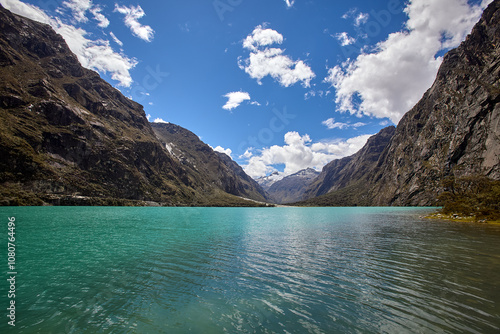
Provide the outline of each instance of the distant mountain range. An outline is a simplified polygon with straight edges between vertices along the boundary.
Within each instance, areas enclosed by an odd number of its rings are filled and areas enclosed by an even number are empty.
[[[320,173],[311,168],[307,168],[298,172],[285,177],[277,172],[271,174],[271,175],[257,179],[257,181],[268,194],[269,198],[275,203],[282,204],[297,202],[303,199],[305,191],[310,185],[312,181],[316,179]]]
[[[276,171],[269,175],[262,177],[257,178],[256,181],[262,188],[266,191],[276,182],[284,178],[286,176]]]
[[[482,175],[500,181],[500,0],[495,0],[484,12],[480,21],[462,44],[446,54],[434,83],[417,104],[402,119],[397,127],[388,127],[371,137],[363,148],[352,156],[330,162],[320,173],[310,168],[285,177],[278,173],[256,180],[251,179],[229,156],[215,151],[192,132],[173,124],[148,123],[142,106],[127,98],[92,71],[82,67],[63,39],[48,26],[13,14],[0,7],[0,205],[168,205],[231,206],[265,205],[270,202],[317,206],[435,205],[437,196],[447,189],[442,180],[451,177]]]

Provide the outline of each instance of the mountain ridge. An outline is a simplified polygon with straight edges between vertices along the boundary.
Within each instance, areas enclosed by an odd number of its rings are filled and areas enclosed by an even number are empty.
[[[257,204],[238,198],[246,194],[229,194],[217,186],[208,183],[196,172],[185,167],[161,145],[147,119],[142,105],[127,98],[93,71],[82,67],[63,39],[48,25],[34,21],[12,13],[0,6],[0,109],[0,205],[143,205],[196,205],[253,206]]]
[[[266,193],[257,183],[245,173],[241,167],[237,164],[226,154],[214,151],[210,146],[201,141],[197,135],[190,131],[177,125],[170,123],[151,123],[152,128],[156,136],[167,149],[170,153],[174,155],[184,167],[190,169],[193,174],[199,173],[207,182],[214,184],[219,188],[228,193],[237,196],[242,196],[256,201],[265,202],[268,200]]]
[[[352,173],[346,178],[331,172],[332,177],[339,178],[334,182],[317,179],[307,193],[309,198],[303,205],[429,206],[436,206],[438,194],[446,191],[442,181],[448,177],[458,178],[469,175],[483,175],[495,180],[500,180],[500,1],[495,0],[485,10],[480,20],[466,39],[459,47],[448,52],[445,56],[434,83],[415,106],[403,116],[386,146],[378,157],[377,161],[361,174]],[[323,178],[335,164],[336,171],[346,171],[344,167],[353,159],[359,156],[359,152],[353,156],[332,162],[325,167]],[[368,163],[370,159],[361,159],[358,164]]]
[[[262,202],[270,199],[259,183],[276,194],[280,202],[298,200],[303,191],[306,205],[415,205],[419,206],[436,205],[437,196],[446,190],[442,183],[443,179],[478,174],[500,180],[500,0],[495,0],[487,8],[467,39],[457,48],[446,54],[433,84],[418,103],[404,115],[397,127],[387,127],[369,139],[366,145],[354,155],[330,162],[315,179],[308,179],[305,183],[269,178],[255,182],[228,156],[214,151],[190,131],[175,125],[150,125],[141,105],[127,98],[93,71],[83,68],[62,38],[48,26],[11,13],[0,6],[0,156],[1,204],[69,204],[132,205],[156,202],[165,205],[245,205],[251,202],[238,198],[243,197]]]
[[[296,202],[302,200],[305,192],[307,188],[310,184],[320,173],[311,168],[307,168],[294,173],[272,183],[266,190],[273,201],[278,204],[286,204]]]

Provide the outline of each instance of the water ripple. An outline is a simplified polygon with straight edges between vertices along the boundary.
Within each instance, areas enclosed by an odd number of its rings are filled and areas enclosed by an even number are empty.
[[[185,333],[404,333],[427,332],[452,333],[496,333],[500,331],[500,228],[481,225],[461,225],[418,219],[423,211],[415,209],[360,208],[302,209],[259,209],[141,208],[50,208],[50,216],[42,207],[18,211],[19,220],[24,220],[23,241],[24,252],[19,261],[25,268],[18,298],[25,306],[20,307],[19,333]],[[29,217],[50,217],[44,222]]]

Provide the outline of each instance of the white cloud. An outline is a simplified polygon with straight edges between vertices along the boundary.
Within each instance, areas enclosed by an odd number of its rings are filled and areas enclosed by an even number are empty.
[[[352,8],[342,16],[343,19],[347,19],[352,18],[354,22],[354,26],[357,27],[361,26],[361,25],[366,23],[368,20],[370,15],[368,13],[364,13],[359,11],[358,8]]]
[[[244,166],[245,172],[253,178],[257,178],[263,176],[275,170],[274,165],[281,164],[285,164],[284,174],[289,175],[306,168],[310,167],[319,170],[330,161],[354,154],[363,146],[371,135],[365,135],[345,140],[337,140],[329,142],[323,142],[313,143],[307,134],[302,136],[297,132],[289,132],[284,135],[285,146],[279,146],[275,145],[262,150],[259,155],[254,155],[249,158],[248,164]]]
[[[283,36],[276,31],[271,29],[264,29],[263,25],[258,25],[254,30],[243,42],[243,48],[250,50],[250,57],[244,60],[240,58],[238,62],[240,68],[250,75],[250,77],[256,79],[259,84],[262,84],[261,80],[266,76],[270,76],[277,81],[284,87],[288,87],[300,81],[304,87],[309,87],[311,79],[315,78],[315,75],[309,66],[305,64],[302,60],[295,61],[283,54],[284,50],[277,48],[269,48],[274,44],[282,44],[283,40]]]
[[[369,15],[369,14],[360,12],[362,13],[359,13],[354,20],[354,25],[358,27],[362,24],[366,23],[368,21]]]
[[[154,123],[162,123],[169,124],[169,122],[165,121],[164,120],[160,118],[156,118],[153,122]]]
[[[123,46],[123,42],[117,38],[115,34],[111,31],[110,30],[110,35],[114,41],[116,43],[120,46]]]
[[[252,157],[253,155],[252,150],[253,152],[253,148],[248,148],[245,152],[245,153],[238,158],[243,159],[248,159]]]
[[[295,2],[295,0],[285,0],[287,7],[289,8],[293,6]]]
[[[90,10],[94,17],[94,19],[98,21],[99,22],[98,26],[102,28],[106,28],[109,26],[110,22],[101,12],[102,12],[102,8],[98,6],[95,6],[91,9]]]
[[[347,46],[355,43],[356,41],[356,39],[352,37],[349,36],[347,32],[341,32],[343,33],[338,33],[333,36],[334,37],[339,41],[342,46]]]
[[[153,39],[154,31],[150,26],[139,24],[138,20],[146,15],[144,11],[140,6],[135,7],[133,6],[128,7],[115,4],[115,11],[116,11],[126,16],[124,20],[126,26],[130,28],[133,34],[137,37],[145,41],[149,42]]]
[[[243,48],[249,49],[253,51],[257,51],[259,47],[266,46],[274,44],[282,44],[283,40],[283,36],[275,30],[269,29],[264,29],[262,25],[258,25],[254,30],[250,36],[249,34],[243,42]]]
[[[26,4],[18,0],[0,0],[3,7],[11,11],[16,14],[26,17],[41,23],[50,24],[52,20],[44,11],[39,8],[35,6],[30,4]]]
[[[361,127],[366,125],[365,123],[359,122],[358,122],[354,124],[349,123],[335,122],[335,118],[330,118],[326,120],[321,123],[326,126],[327,126],[328,129],[341,129],[356,128]]]
[[[89,11],[93,14],[95,20],[99,21],[98,26],[104,28],[108,27],[110,23],[108,19],[102,14],[102,9],[99,5],[94,5],[91,0],[69,0],[62,3],[63,6],[68,8],[72,11],[73,15],[73,19],[77,22],[84,23],[88,21],[88,19],[86,16],[86,12]]]
[[[345,19],[347,19],[354,16],[357,13],[358,9],[356,8],[351,8],[349,11],[344,14],[343,14],[342,18]]]
[[[124,55],[114,52],[107,40],[90,40],[85,37],[88,33],[84,30],[70,25],[64,24],[60,19],[50,17],[42,10],[35,6],[23,3],[17,0],[0,0],[0,3],[7,9],[17,14],[31,19],[40,22],[51,25],[56,32],[62,35],[72,52],[75,53],[82,66],[104,73],[110,73],[113,80],[119,81],[119,86],[130,87],[132,80],[129,70],[136,66],[137,60],[128,58]]]
[[[121,54],[114,52],[108,40],[101,40],[93,41],[86,38],[87,33],[85,30],[61,23],[60,20],[56,20],[55,30],[63,36],[71,50],[76,54],[80,62],[84,67],[96,70],[102,73],[110,73],[113,80],[118,81],[120,86],[130,87],[132,80],[129,70],[137,65],[137,60],[131,59]]]
[[[250,96],[247,92],[243,92],[239,91],[240,92],[231,92],[223,96],[228,98],[228,100],[224,106],[222,108],[226,110],[231,110],[237,107],[243,102],[246,100],[251,100]]]
[[[92,2],[89,0],[70,0],[68,1],[64,1],[62,4],[73,12],[73,18],[78,22],[87,22],[88,18],[86,17],[86,13],[92,6]]]
[[[146,117],[149,122],[152,116],[150,115],[152,114],[147,114],[147,116]]]
[[[315,97],[316,95],[316,91],[312,90],[309,91],[304,94],[304,99],[307,100],[311,98],[311,97]]]
[[[409,18],[406,24],[407,30],[390,34],[386,40],[377,44],[375,52],[361,54],[355,59],[329,69],[329,74],[325,81],[330,83],[336,90],[336,97],[337,109],[342,112],[348,112],[352,114],[373,116],[381,118],[389,118],[396,124],[404,114],[416,104],[423,94],[431,85],[436,75],[443,58],[435,57],[438,52],[458,46],[479,19],[484,7],[493,0],[485,0],[481,6],[469,6],[466,0],[412,0],[404,10]]]
[[[361,127],[366,125],[368,124],[362,122],[358,122],[351,125],[354,129],[355,128]]]
[[[230,157],[231,157],[232,151],[231,149],[225,149],[220,146],[216,146],[218,147],[212,149],[215,151],[221,153],[223,153],[229,156]]]

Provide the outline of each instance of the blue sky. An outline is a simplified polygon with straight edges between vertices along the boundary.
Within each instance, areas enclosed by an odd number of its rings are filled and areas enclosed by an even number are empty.
[[[199,135],[203,141],[220,151],[225,151],[253,177],[263,176],[275,170],[289,174],[308,167],[319,169],[331,160],[353,154],[363,146],[369,136],[375,134],[383,127],[397,123],[431,85],[445,52],[459,45],[480,17],[482,11],[491,0],[364,0],[344,1],[322,0],[183,0],[172,1],[130,0],[109,1],[91,0],[50,0],[34,1],[0,0],[1,4],[14,12],[52,25],[66,40],[84,66],[98,71],[101,76],[132,99],[142,104],[151,121],[166,121],[181,125]]]

